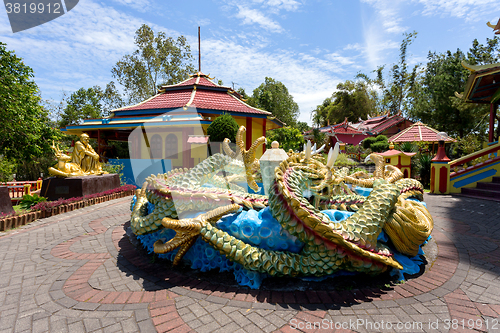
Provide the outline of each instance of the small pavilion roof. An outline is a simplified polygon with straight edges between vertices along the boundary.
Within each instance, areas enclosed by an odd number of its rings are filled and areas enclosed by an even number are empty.
[[[390,157],[398,155],[405,155],[411,157],[417,154],[415,153],[411,153],[403,152],[398,150],[392,149],[386,151],[381,153],[376,153],[385,157]]]
[[[390,142],[413,142],[417,141],[426,142],[438,142],[438,136],[436,135],[440,132],[420,122],[417,122],[404,130],[392,136],[387,140]],[[457,140],[450,138],[445,142],[454,142]]]

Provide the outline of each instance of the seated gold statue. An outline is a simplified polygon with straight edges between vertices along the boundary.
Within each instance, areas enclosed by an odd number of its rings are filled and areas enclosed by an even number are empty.
[[[68,177],[107,174],[107,172],[103,171],[99,160],[99,156],[89,144],[89,136],[84,133],[80,136],[80,141],[76,141],[71,157],[61,152],[58,146],[57,147],[53,144],[51,147],[55,152],[55,154],[58,159],[58,164],[49,168],[49,174],[60,177]]]

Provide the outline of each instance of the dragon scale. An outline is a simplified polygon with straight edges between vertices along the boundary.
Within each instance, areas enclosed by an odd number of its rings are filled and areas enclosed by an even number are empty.
[[[137,191],[137,200],[131,217],[131,228],[135,234],[141,235],[165,228],[173,229],[177,234],[165,244],[159,239],[154,245],[154,252],[164,253],[180,248],[174,260],[175,265],[199,237],[231,261],[238,263],[248,270],[278,276],[328,275],[341,270],[378,274],[391,267],[401,269],[401,264],[394,258],[391,248],[377,239],[382,230],[387,234],[393,246],[401,253],[415,257],[420,246],[432,232],[433,221],[425,206],[408,198],[422,199],[423,187],[417,180],[403,178],[399,169],[381,167],[382,159],[376,156],[372,158],[376,164],[375,177],[370,178],[363,173],[348,174],[347,169],[334,171],[332,162],[320,156],[312,156],[308,152],[292,153],[275,170],[275,180],[269,192],[269,197],[244,193],[239,186],[231,183],[245,178],[250,186],[255,187],[255,172],[257,163],[254,158],[255,148],[264,141],[260,139],[248,151],[238,142],[239,152],[233,152],[225,145],[224,149],[228,155],[215,154],[191,169],[176,169],[166,174],[148,177],[142,189]],[[302,249],[298,253],[260,248],[217,227],[217,221],[226,214],[240,210],[259,210],[268,206],[271,214],[283,230],[303,243]],[[319,209],[333,209],[350,210],[352,215],[341,221],[332,221]],[[346,183],[373,188],[368,197],[356,195]],[[194,218],[182,218],[187,212],[209,211]],[[154,205],[154,209],[148,213],[148,204]],[[233,159],[242,156],[243,162]],[[236,138],[242,139],[241,131]]]

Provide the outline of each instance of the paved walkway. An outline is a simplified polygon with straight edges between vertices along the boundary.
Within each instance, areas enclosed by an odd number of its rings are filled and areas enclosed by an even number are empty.
[[[129,208],[130,197],[112,201],[37,221],[20,229],[0,234],[0,332],[189,332],[274,332],[320,331],[329,332],[429,332],[468,331],[500,332],[500,203],[459,197],[426,195],[426,201],[435,221],[434,237],[436,253],[424,274],[404,284],[390,287],[334,291],[257,291],[219,284],[214,277],[212,284],[202,278],[161,267],[134,249],[125,233],[130,214]]]

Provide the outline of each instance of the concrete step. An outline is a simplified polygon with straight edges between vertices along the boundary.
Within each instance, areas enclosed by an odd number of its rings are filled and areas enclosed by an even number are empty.
[[[495,183],[500,183],[500,177],[492,177],[492,182]]]
[[[492,182],[490,183],[486,183],[478,182],[477,185],[477,189],[483,189],[493,191],[498,191],[500,194],[500,182],[496,183]]]
[[[500,191],[486,189],[474,188],[462,188],[461,192],[464,196],[481,199],[491,200],[500,202]]]

